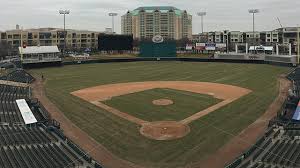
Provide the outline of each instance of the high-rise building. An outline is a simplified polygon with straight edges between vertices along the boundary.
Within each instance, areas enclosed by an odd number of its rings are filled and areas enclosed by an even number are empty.
[[[168,6],[153,6],[149,7],[140,7],[132,11],[128,11],[125,15],[122,16],[122,21],[121,26],[122,34],[132,34],[135,39],[147,39],[151,38],[156,35],[160,35],[165,38],[178,40],[180,39],[187,38],[192,39],[192,15],[188,14],[186,10],[181,10],[174,7]]]

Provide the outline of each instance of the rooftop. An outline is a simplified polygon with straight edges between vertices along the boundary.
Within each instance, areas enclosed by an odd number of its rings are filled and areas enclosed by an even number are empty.
[[[44,28],[39,28],[23,29],[19,29],[7,30],[6,32],[10,33],[13,32],[22,32],[20,31],[27,32],[48,32],[63,31],[63,29],[61,28],[55,28],[48,27]],[[79,32],[90,33],[94,32],[99,33],[101,32],[95,31],[83,30],[67,29],[66,30],[66,31],[73,32]]]
[[[180,10],[176,8],[171,6],[142,6],[144,7],[140,7],[134,10]]]
[[[141,6],[143,7],[136,8],[136,9],[132,11],[128,11],[133,15],[138,15],[140,11],[144,10],[145,12],[150,13],[151,13],[157,10],[163,13],[164,13],[168,12],[172,10],[174,11],[176,15],[180,16],[181,15],[183,11],[175,7],[171,6]]]
[[[19,50],[20,54],[34,54],[49,53],[58,53],[59,51],[58,47],[56,46],[27,46],[26,48],[20,47],[19,46]]]

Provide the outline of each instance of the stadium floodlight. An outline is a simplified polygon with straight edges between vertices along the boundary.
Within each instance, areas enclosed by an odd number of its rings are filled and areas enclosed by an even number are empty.
[[[65,16],[69,14],[70,14],[70,10],[59,10],[59,14],[60,14],[64,16],[64,43],[63,52],[63,56],[65,56],[66,42],[66,36],[65,21]]]
[[[197,15],[201,17],[201,21],[202,35],[204,31],[203,22],[203,17],[206,16],[207,13],[205,12],[198,12]]]
[[[258,13],[259,13],[259,9],[249,9],[248,12],[253,15],[253,40],[252,38],[254,50],[256,50],[255,43],[254,39],[255,41],[255,14]]]
[[[297,47],[298,45],[297,50],[298,60],[298,64],[300,64],[300,28],[298,25],[297,30]]]
[[[117,13],[111,13],[107,14],[111,17],[112,17],[112,33],[114,33],[114,17],[118,15]]]

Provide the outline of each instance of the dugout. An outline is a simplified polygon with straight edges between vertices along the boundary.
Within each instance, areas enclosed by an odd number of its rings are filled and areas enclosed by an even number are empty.
[[[143,41],[145,42],[141,42],[140,47],[140,52],[139,56],[142,57],[158,57],[156,58],[163,57],[176,57],[176,45],[175,41],[168,41],[160,43],[155,43],[151,41]]]

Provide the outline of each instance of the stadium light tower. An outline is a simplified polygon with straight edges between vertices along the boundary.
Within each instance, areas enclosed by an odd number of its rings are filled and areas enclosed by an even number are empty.
[[[259,9],[249,9],[248,12],[253,15],[253,40],[252,38],[254,50],[256,50],[255,45],[255,40],[254,42],[255,36],[255,14],[258,13],[259,13]]]
[[[63,52],[63,56],[65,56],[66,42],[66,34],[65,23],[65,19],[66,15],[70,14],[70,11],[68,10],[59,10],[59,14],[64,15],[64,45]]]
[[[197,15],[201,17],[201,21],[202,35],[204,31],[203,21],[204,15],[205,17],[207,13],[205,12],[198,12]]]
[[[109,16],[112,17],[112,33],[114,33],[114,17],[118,15],[117,13],[109,13]]]
[[[300,28],[298,25],[297,27],[297,50],[298,64],[300,64]]]

